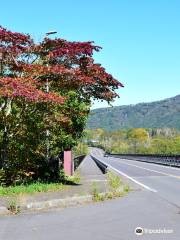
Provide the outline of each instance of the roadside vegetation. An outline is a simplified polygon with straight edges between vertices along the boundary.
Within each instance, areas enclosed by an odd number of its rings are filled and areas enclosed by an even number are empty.
[[[17,195],[28,194],[32,194],[41,192],[58,191],[63,190],[67,188],[67,186],[61,183],[43,183],[38,182],[34,183],[25,185],[24,184],[16,186],[2,187],[1,185],[0,190],[0,196],[10,196]]]
[[[132,154],[136,153],[141,154],[180,154],[180,132],[179,130],[167,128],[157,129],[134,128],[132,129],[126,129],[115,131],[106,131],[102,129],[86,130],[86,136],[84,141],[90,145],[103,147],[107,152],[116,153],[128,153]]]
[[[63,156],[63,151],[74,149],[76,155],[86,153],[87,149],[85,145],[77,145],[83,135],[83,131],[85,127],[90,110],[92,100],[104,100],[110,103],[117,95],[115,90],[124,86],[110,74],[98,63],[94,61],[93,54],[100,51],[101,47],[97,46],[92,41],[84,42],[73,42],[60,38],[51,39],[48,34],[41,42],[35,42],[30,35],[10,31],[0,26],[0,132],[0,184],[4,187],[30,184],[29,190],[47,188],[43,185],[32,185],[36,182],[58,183],[64,181],[59,173],[62,168]]]
[[[107,176],[107,192],[103,193],[100,193],[98,189],[97,183],[95,182],[93,182],[91,187],[92,187],[92,196],[93,201],[98,202],[100,201],[104,201],[109,199],[113,199],[119,197],[121,197],[127,194],[130,190],[130,189],[129,185],[123,183],[121,179],[118,175],[111,171],[108,171]]]
[[[0,196],[10,196],[27,195],[36,194],[34,193],[50,192],[61,191],[67,189],[69,186],[79,184],[80,180],[80,175],[78,171],[75,172],[73,176],[65,176],[63,169],[60,173],[61,179],[61,181],[52,183],[53,182],[40,182],[36,181],[31,183],[26,183],[8,186],[0,186]]]
[[[89,152],[88,145],[82,142],[79,142],[78,145],[73,148],[73,153],[74,157],[80,156],[83,155],[87,155]]]

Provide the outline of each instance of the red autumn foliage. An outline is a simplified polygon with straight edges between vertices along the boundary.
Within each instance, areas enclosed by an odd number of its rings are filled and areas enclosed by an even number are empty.
[[[62,91],[75,90],[81,92],[82,96],[89,98],[101,99],[110,101],[118,95],[114,91],[123,85],[115,79],[114,79],[112,75],[107,73],[103,67],[99,64],[95,64],[92,56],[94,51],[99,51],[101,48],[92,44],[94,42],[70,42],[63,39],[57,39],[53,40],[46,38],[40,44],[35,44],[29,35],[9,31],[2,27],[0,27],[0,58],[1,66],[0,91],[0,95],[4,97],[21,97],[31,101],[39,101],[63,103],[63,97],[58,94]],[[51,84],[50,93],[45,93],[43,87],[48,78],[48,80]]]
[[[23,67],[20,67],[19,63],[19,59],[23,60],[23,53],[26,59],[31,53],[31,49],[35,46],[29,35],[26,35],[14,32],[9,31],[4,28],[0,27],[0,51],[1,73],[2,77],[0,77],[0,96],[4,97],[8,97],[13,99],[19,97],[23,98],[30,101],[54,102],[59,104],[63,104],[63,98],[57,94],[52,92],[46,93],[40,89],[38,82],[33,78],[33,72],[37,71],[35,64],[26,64],[26,67],[30,69],[29,76],[26,76],[25,72]],[[42,66],[43,71],[46,68]]]
[[[54,102],[57,103],[61,104],[64,102],[64,98],[54,93],[47,93],[37,89],[36,86],[37,85],[35,81],[31,78],[13,78],[7,77],[5,78],[0,78],[0,96],[4,97],[8,97],[13,99],[17,97],[22,97],[27,100],[32,101]]]
[[[0,53],[7,56],[16,56],[19,54],[23,53],[33,42],[29,35],[21,34],[22,33],[13,32],[9,31],[4,28],[0,26]]]
[[[52,40],[48,38],[45,38],[41,45],[42,46],[37,47],[38,51],[42,51],[40,52],[45,54],[46,50],[50,49],[50,53],[49,51],[48,54],[49,58],[66,57],[64,56],[71,57],[78,56],[82,56],[82,54],[92,57],[93,53],[93,51],[98,51],[102,48],[101,47],[93,45],[93,42],[70,42],[63,39],[58,39]]]

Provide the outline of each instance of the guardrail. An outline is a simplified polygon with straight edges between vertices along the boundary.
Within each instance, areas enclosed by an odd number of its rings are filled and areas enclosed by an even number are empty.
[[[121,158],[129,160],[134,160],[139,161],[152,163],[165,165],[175,167],[180,167],[180,155],[169,155],[151,154],[117,154],[107,153],[107,152],[103,155],[106,157],[114,157]]]
[[[107,168],[108,166],[104,163],[103,163],[99,160],[98,159],[98,158],[93,156],[92,154],[91,156],[92,158],[95,162],[102,172],[103,174],[107,173]]]

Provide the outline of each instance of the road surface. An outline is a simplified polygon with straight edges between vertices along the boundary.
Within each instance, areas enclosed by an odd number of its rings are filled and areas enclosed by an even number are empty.
[[[93,154],[110,164],[119,171],[133,179],[139,183],[134,183],[136,190],[130,192],[127,196],[113,200],[70,208],[39,213],[23,214],[25,215],[2,217],[0,219],[0,239],[3,240],[90,240],[129,240],[144,239],[151,240],[155,239],[160,240],[180,240],[180,212],[179,195],[180,187],[179,170],[153,165],[131,161],[126,162],[118,159],[104,158],[99,150],[95,149]],[[134,234],[137,227],[143,228],[144,232],[141,236]]]
[[[119,173],[125,176],[130,179],[130,181],[134,182],[141,187],[153,192],[155,192],[158,196],[172,204],[180,208],[180,168],[177,168],[166,166],[150,163],[143,162],[132,160],[123,159],[111,157],[103,157],[102,150],[93,148],[92,150],[92,154],[100,158],[103,162],[107,164]]]

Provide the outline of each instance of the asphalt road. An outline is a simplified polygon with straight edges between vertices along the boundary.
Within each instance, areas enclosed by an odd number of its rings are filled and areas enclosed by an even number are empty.
[[[143,163],[139,163],[132,161],[128,161],[129,166],[122,160],[117,159],[103,158],[100,150],[93,150],[95,154],[105,161],[117,168],[124,173],[143,184],[148,186],[149,189],[135,183],[136,188],[126,196],[121,198],[104,202],[85,205],[77,207],[51,211],[42,213],[34,213],[16,216],[0,217],[0,240],[7,240],[65,240],[127,240],[146,239],[151,240],[155,239],[162,240],[180,240],[180,214],[178,184],[180,183],[179,176],[180,170],[164,168],[157,166],[150,166]],[[138,237],[135,233],[135,227],[142,227],[144,230],[144,234]],[[160,171],[173,176],[163,175]],[[143,168],[151,168],[152,171]],[[138,167],[132,166],[137,164]],[[154,191],[148,190],[152,188]]]
[[[6,217],[0,218],[0,239],[3,240],[70,240],[133,240],[139,239],[158,240],[179,240],[180,232],[179,226],[180,220],[179,210],[174,206],[162,199],[152,192],[144,190],[146,191],[137,191],[131,192],[128,196],[121,198],[100,203],[85,205],[78,207],[46,212]],[[135,228],[139,226],[150,230],[163,229],[174,231],[171,233],[146,233],[141,236],[137,236],[134,232]]]
[[[148,190],[156,193],[159,197],[180,208],[180,168],[175,168],[156,164],[137,161],[110,157],[103,157],[101,149],[92,149],[92,154],[99,157],[102,161],[110,165],[113,169],[129,178],[131,182],[136,182],[139,186]]]

